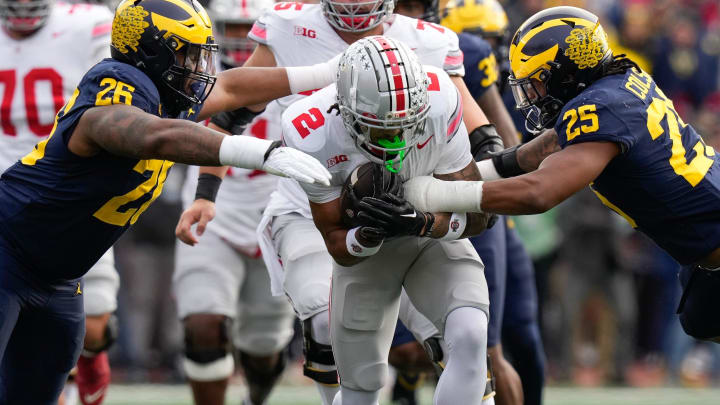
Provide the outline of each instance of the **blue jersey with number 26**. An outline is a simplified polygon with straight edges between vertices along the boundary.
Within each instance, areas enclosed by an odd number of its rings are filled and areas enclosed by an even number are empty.
[[[148,207],[160,194],[169,169],[173,163],[161,160],[142,160],[116,156],[104,151],[95,156],[87,158],[75,155],[67,147],[68,141],[82,114],[89,108],[114,104],[127,104],[157,116],[161,115],[158,91],[146,75],[132,66],[106,58],[89,70],[83,78],[69,101],[57,114],[55,126],[49,138],[36,145],[34,149],[4,173],[0,180],[0,244],[30,271],[48,280],[71,279],[82,276],[99,258]]]
[[[693,127],[683,122],[670,101],[647,73],[629,69],[625,74],[611,75],[597,81],[565,105],[555,126],[561,147],[583,142],[615,142],[621,147],[621,153],[611,161],[591,186],[602,202],[625,218],[634,227],[645,233],[682,264],[691,264],[701,259],[720,246],[720,166],[719,159],[712,147],[705,144]]]

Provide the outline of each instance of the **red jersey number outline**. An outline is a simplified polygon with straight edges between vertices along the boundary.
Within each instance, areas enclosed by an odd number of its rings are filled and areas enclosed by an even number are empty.
[[[51,68],[33,68],[23,78],[23,90],[25,101],[26,118],[30,129],[37,136],[44,137],[50,134],[53,126],[53,119],[46,123],[41,123],[38,110],[36,86],[38,82],[49,81],[55,113],[64,105],[63,88],[63,78],[58,72]],[[17,130],[11,120],[11,110],[17,82],[17,75],[16,70],[0,70],[0,84],[4,85],[2,98],[0,104],[0,127],[6,136],[17,136]]]

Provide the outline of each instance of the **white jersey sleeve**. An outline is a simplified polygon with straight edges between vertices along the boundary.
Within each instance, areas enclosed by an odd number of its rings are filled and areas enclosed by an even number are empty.
[[[439,135],[435,142],[444,145],[440,150],[440,157],[433,169],[433,174],[445,174],[457,172],[465,168],[473,160],[471,152],[468,133],[462,119],[463,108],[462,99],[456,87],[445,72],[435,67],[426,65],[424,68],[429,79],[428,92],[430,100],[431,110],[428,125],[434,133]]]

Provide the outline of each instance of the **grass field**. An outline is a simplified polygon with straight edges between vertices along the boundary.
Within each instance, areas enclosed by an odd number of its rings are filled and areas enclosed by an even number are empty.
[[[720,405],[720,389],[711,389],[693,390],[678,388],[635,389],[629,388],[601,388],[597,389],[571,388],[547,388],[545,398],[545,405],[608,405],[612,404],[627,405]],[[155,385],[112,385],[104,405],[192,405],[189,388],[184,385]],[[270,398],[269,405],[316,405],[320,403],[314,387],[310,386],[279,386]],[[238,405],[244,393],[244,386],[232,386],[228,395],[228,405]],[[421,393],[420,405],[432,405],[432,389],[424,388]]]

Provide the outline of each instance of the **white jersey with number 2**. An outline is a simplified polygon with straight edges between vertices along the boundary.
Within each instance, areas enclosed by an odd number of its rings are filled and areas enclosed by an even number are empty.
[[[286,2],[276,4],[256,21],[248,37],[259,43],[267,46],[274,55],[277,66],[301,66],[324,62],[341,53],[349,46],[328,23],[322,12],[320,4],[311,4]],[[457,35],[447,28],[420,20],[395,14],[383,25],[384,29],[382,35],[402,41],[416,53],[421,63],[444,69],[449,74],[455,76],[464,76],[463,57],[459,47]],[[272,194],[268,207],[265,212],[265,216],[276,216],[291,212],[297,212],[311,219],[307,197],[296,181],[282,178],[278,183],[278,191]],[[284,108],[304,96],[294,95],[276,101]]]

